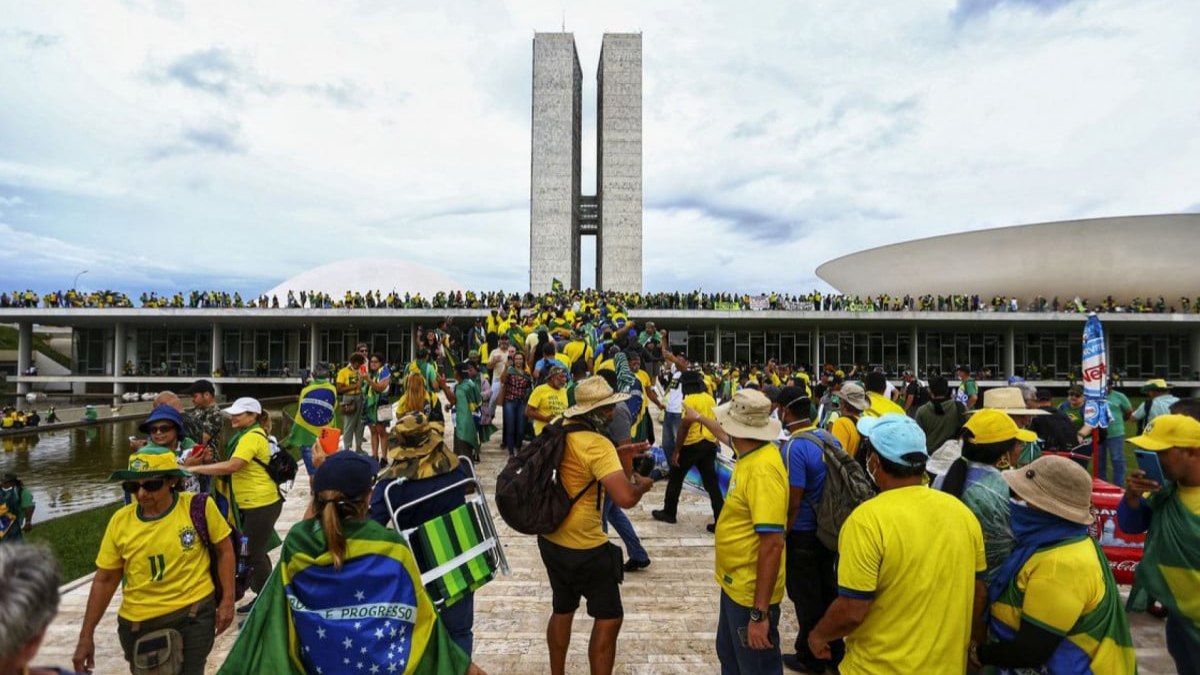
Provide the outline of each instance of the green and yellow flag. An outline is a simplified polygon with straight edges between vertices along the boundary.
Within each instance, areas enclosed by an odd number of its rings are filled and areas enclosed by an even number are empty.
[[[341,570],[335,568],[318,518],[299,521],[286,537],[280,560],[219,673],[225,675],[324,673],[400,673],[412,675],[462,675],[470,665],[470,657],[451,641],[420,581],[420,573],[409,550],[396,533],[372,521],[345,521],[343,525],[348,546]]]

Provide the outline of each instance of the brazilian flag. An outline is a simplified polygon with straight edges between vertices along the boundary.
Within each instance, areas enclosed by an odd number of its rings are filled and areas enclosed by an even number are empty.
[[[1185,505],[1180,495],[1178,483],[1172,483],[1147,499],[1153,514],[1151,530],[1146,538],[1143,556],[1136,570],[1134,584],[1129,600],[1130,608],[1143,612],[1151,597],[1157,599],[1169,612],[1172,617],[1180,619],[1181,628],[1195,641],[1200,641],[1200,570],[1200,549],[1194,543],[1200,536],[1200,516]]]
[[[337,391],[334,385],[325,380],[318,380],[302,389],[294,416],[291,432],[285,445],[289,447],[312,446],[318,439],[321,429],[335,424],[337,416]]]
[[[562,282],[557,278],[553,278],[551,286],[551,292],[556,293],[560,293],[564,291],[564,286]]]
[[[285,540],[281,558],[219,673],[223,675],[253,674],[344,673],[462,675],[470,665],[470,657],[451,641],[420,581],[420,571],[398,534],[372,521],[344,521],[347,549],[341,570],[335,569],[318,519],[305,519],[293,526]]]

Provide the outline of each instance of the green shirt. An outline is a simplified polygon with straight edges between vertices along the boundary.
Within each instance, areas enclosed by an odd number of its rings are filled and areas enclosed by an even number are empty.
[[[1132,405],[1128,398],[1121,392],[1114,390],[1108,394],[1107,398],[1111,419],[1108,428],[1108,437],[1121,436],[1126,436],[1125,423],[1125,418],[1126,414],[1132,411]]]
[[[463,379],[455,386],[455,438],[477,448],[481,445],[473,414],[483,402],[479,384],[473,379]]]

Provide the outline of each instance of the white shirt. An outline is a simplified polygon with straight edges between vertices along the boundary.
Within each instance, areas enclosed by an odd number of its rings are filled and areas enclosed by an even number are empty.
[[[681,414],[683,410],[683,395],[680,383],[682,374],[673,362],[671,365],[671,382],[667,393],[666,410],[667,413],[677,413]]]

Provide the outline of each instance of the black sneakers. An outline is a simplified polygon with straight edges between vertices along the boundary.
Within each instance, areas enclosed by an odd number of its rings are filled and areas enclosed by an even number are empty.
[[[654,519],[665,523],[674,524],[676,523],[676,518],[674,514],[669,514],[663,510],[654,510],[650,513]]]
[[[647,568],[652,563],[649,559],[642,561],[630,559],[624,565],[624,570],[627,572],[635,572]]]

